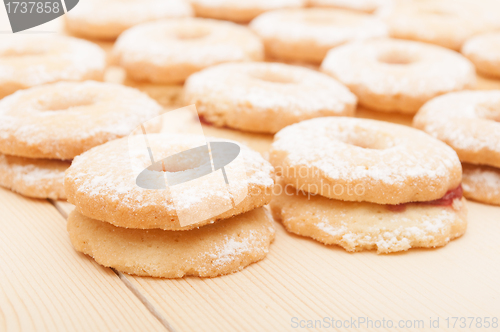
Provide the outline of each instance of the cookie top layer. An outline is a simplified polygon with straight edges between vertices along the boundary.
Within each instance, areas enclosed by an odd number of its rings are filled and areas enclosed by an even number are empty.
[[[415,201],[430,201],[443,197],[446,192],[459,186],[461,179],[461,164],[455,152],[445,144],[420,131],[405,126],[370,120],[339,117],[329,117],[308,120],[285,128],[277,134],[271,148],[270,159],[275,168],[277,174],[282,176],[285,182],[301,190],[332,198],[349,201],[365,201],[382,204],[397,204]]]
[[[316,117],[337,115],[350,116],[354,114],[357,99],[347,88],[337,81],[324,74],[305,68],[276,63],[265,63],[236,63],[224,64],[208,68],[191,76],[186,82],[184,93],[186,104],[196,104],[200,114],[209,122],[219,126],[226,126],[248,131],[274,133],[286,126],[300,121]]]
[[[48,36],[40,35],[18,35],[1,39],[0,48],[0,98],[19,90],[43,84],[62,81],[102,80],[106,63],[105,52],[98,46],[85,40],[69,37],[52,35]]]
[[[124,30],[141,23],[166,18],[186,17],[193,16],[193,12],[188,2],[183,0],[129,0],[125,1],[119,0],[84,0],[64,16],[67,29],[72,33],[92,38],[107,39],[116,39]]]
[[[160,114],[162,107],[152,99],[138,90],[115,84],[89,81],[83,83],[71,82],[63,82],[46,85],[23,90],[5,98],[0,101],[0,152],[7,154],[33,158],[41,158],[71,160],[76,156],[93,147],[114,139],[128,135],[136,126]]]
[[[280,9],[283,8],[291,8],[302,7],[306,4],[307,0],[253,0],[249,1],[241,0],[191,0],[191,4],[197,16],[224,20],[228,20],[241,23],[247,23],[257,16],[267,11]]]
[[[434,99],[425,104],[414,118],[413,125],[448,144],[455,150],[462,161],[474,164],[484,164],[500,168],[500,90],[489,90],[487,91],[465,91],[447,94]]]
[[[76,211],[72,212],[68,218],[68,232],[75,249],[91,256],[100,264],[134,275],[170,278],[179,278],[186,276],[214,277],[239,271],[248,265],[262,259],[267,255],[269,247],[275,236],[275,230],[271,216],[263,207],[251,211],[217,223],[186,232],[128,229],[113,226],[113,225],[86,217]]]
[[[347,86],[358,96],[361,105],[381,111],[396,112],[415,114],[422,105],[430,99],[444,93],[475,87],[476,83],[476,76],[473,64],[463,56],[445,48],[420,42],[392,39],[379,39],[354,43],[350,43],[330,50],[322,64],[321,69]]]
[[[165,164],[163,169],[146,171],[150,179],[164,181],[172,175],[182,178],[188,170],[200,171],[199,177],[183,183],[171,185],[164,189],[144,189],[137,184],[138,175],[152,164],[143,135],[135,135],[101,145],[75,158],[65,177],[65,188],[69,202],[73,203],[78,211],[86,216],[122,227],[135,228],[159,228],[167,230],[187,230],[233,216],[267,204],[271,198],[271,190],[274,184],[273,167],[257,153],[243,146],[237,158],[223,168],[229,184],[225,182],[221,169],[204,175],[200,167],[189,166],[190,158],[180,158],[176,164]],[[200,141],[205,141],[204,136],[186,135],[151,134],[146,137],[156,162],[162,160],[166,157],[200,146]],[[189,223],[182,222],[192,216]],[[219,139],[215,141],[229,141]]]
[[[360,11],[368,13],[372,13],[377,10],[385,6],[391,5],[391,0],[309,0],[309,5],[316,7],[324,7],[341,8]]]
[[[493,0],[488,4],[476,2],[445,0],[436,1],[432,0],[424,0],[420,1],[395,1],[394,5],[386,7],[381,13],[389,27],[391,37],[425,42],[439,45],[448,48],[459,51],[465,40],[478,33],[498,29],[499,25],[498,8]]]
[[[489,33],[481,34],[468,39],[464,44],[461,51],[467,58],[473,62],[479,72],[484,75],[498,78],[500,75],[500,32],[491,32]]]
[[[351,41],[388,36],[386,25],[375,17],[367,14],[347,10],[326,8],[305,8],[301,9],[285,9],[268,12],[259,16],[251,22],[250,26],[264,41],[267,53],[271,56],[279,59],[295,61],[321,62],[329,49]]]
[[[263,59],[263,46],[259,38],[246,27],[229,22],[198,18],[181,18],[164,20],[141,24],[133,27],[124,32],[118,39],[114,46],[113,53],[114,61],[126,69],[128,75],[135,80],[145,80],[157,83],[164,83],[183,82],[189,75],[206,67],[221,63],[235,61],[257,61]]]

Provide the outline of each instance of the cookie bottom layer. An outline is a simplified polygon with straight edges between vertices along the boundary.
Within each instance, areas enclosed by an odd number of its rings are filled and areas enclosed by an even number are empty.
[[[176,278],[187,276],[214,277],[239,271],[250,264],[261,260],[267,255],[269,247],[275,236],[275,231],[271,215],[263,208],[259,208],[249,212],[196,229],[188,231],[166,231],[158,229],[142,230],[117,227],[110,224],[86,217],[75,210],[69,215],[67,228],[72,242],[76,250],[93,257],[97,263],[130,274],[155,277]]]
[[[332,199],[320,196],[309,196],[302,192],[298,192],[289,188],[288,193],[284,190],[271,201],[271,209],[276,220],[281,221],[287,230],[296,234],[309,237],[328,245],[336,244],[351,252],[376,249],[378,253],[388,253],[402,251],[417,247],[426,248],[432,248],[446,245],[451,240],[464,234],[467,226],[467,208],[465,199],[454,199],[452,204],[448,206],[437,206],[420,203],[416,204],[410,203],[399,213],[389,206],[365,202],[349,202]]]
[[[500,205],[500,168],[480,165],[475,165],[463,163],[463,179],[462,179],[464,194],[466,198],[485,203],[497,205]]]
[[[43,159],[35,159],[6,155],[0,154],[0,185],[25,196],[36,198],[66,199],[63,183],[64,177],[64,173],[71,164],[71,162],[67,161]]]

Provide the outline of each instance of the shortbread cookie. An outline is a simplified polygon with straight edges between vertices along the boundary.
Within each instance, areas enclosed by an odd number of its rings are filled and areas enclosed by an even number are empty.
[[[282,183],[281,189],[271,202],[271,208],[275,219],[282,222],[287,230],[296,234],[309,237],[325,244],[336,244],[351,252],[376,249],[378,253],[388,253],[402,251],[417,247],[432,248],[446,245],[451,240],[460,236],[465,233],[467,225],[467,209],[465,199],[457,197],[445,205],[432,205],[424,203],[409,203],[398,207],[397,211],[385,205],[363,202],[349,202],[318,196],[311,196],[297,190],[291,186],[287,187]]]
[[[329,52],[322,65],[321,69],[346,85],[358,96],[360,105],[379,111],[415,114],[424,103],[434,97],[448,92],[466,89],[475,87],[476,83],[475,69],[471,62],[459,54],[441,47],[417,42],[389,39],[382,39],[355,43],[351,43],[334,49]]]
[[[491,204],[500,205],[500,169],[493,167],[463,163],[463,183],[464,196],[477,201]]]
[[[330,49],[350,41],[379,37],[384,37],[388,35],[386,25],[374,17],[366,14],[340,9],[310,8],[306,9],[290,9],[278,10],[262,14],[251,23],[251,28],[263,39],[267,55],[271,57],[288,61],[302,61],[316,63],[320,63]]]
[[[312,118],[324,116],[353,116],[356,105],[356,97],[344,86],[327,75],[305,68],[276,63],[246,63],[224,64],[209,68],[193,75],[186,81],[184,93],[185,97],[185,104],[196,104],[199,114],[208,122],[220,127],[225,126],[246,131],[266,133],[274,133],[291,124]]]
[[[126,31],[118,38],[113,51],[114,62],[124,68],[131,79],[156,83],[182,83],[189,75],[206,67],[225,62],[238,61],[258,61],[263,59],[263,46],[259,38],[247,28],[233,23],[208,19],[192,18],[172,19],[138,25]]]
[[[494,32],[492,33],[482,34],[468,40],[463,46],[461,51],[467,58],[473,62],[476,67],[477,71],[484,75],[492,77],[500,78],[500,32]]]
[[[90,81],[82,83],[68,82],[61,82],[32,88],[18,92],[0,101],[0,153],[33,158],[43,158],[69,160],[93,147],[114,139],[128,135],[138,125],[160,114],[162,108],[153,100],[137,90],[114,84]]]
[[[413,125],[451,146],[457,153],[461,161],[473,164],[489,165],[500,169],[500,90],[490,90],[486,91],[466,91],[447,94],[434,99],[425,104],[414,118]]]
[[[120,228],[113,225],[86,217],[76,211],[72,212],[68,218],[68,229],[71,241],[76,249],[94,258],[98,263],[107,267],[111,267],[123,272],[135,275],[170,278],[180,278],[184,276],[214,277],[239,271],[245,267],[264,258],[267,254],[275,235],[275,230],[271,216],[263,207],[198,229],[184,232],[159,230],[144,230]]]
[[[341,117],[327,117],[303,121],[285,128],[276,134],[270,153],[270,160],[276,169],[276,174],[282,176],[285,182],[301,190],[331,198],[349,201],[364,201],[381,204],[396,204],[419,201],[429,201],[440,199],[448,191],[458,187],[461,181],[461,164],[455,152],[445,144],[420,131],[405,126],[372,120]]]
[[[420,0],[418,1],[395,1],[394,5],[388,7],[382,14],[389,27],[391,37],[426,42],[459,51],[463,43],[473,35],[493,29],[498,26],[498,22],[493,22],[499,18],[490,17],[490,13],[484,8],[477,1],[468,3],[464,1],[446,0]]]
[[[187,230],[246,212],[269,203],[274,182],[273,167],[257,153],[243,146],[237,158],[225,167],[225,172],[228,178],[229,186],[224,182],[221,170],[191,180],[179,187],[175,185],[163,190],[144,189],[137,184],[138,173],[152,165],[148,149],[142,145],[144,138],[141,134],[110,142],[92,149],[75,158],[65,177],[65,189],[69,202],[75,205],[77,211],[91,218],[108,222],[116,226],[131,228],[159,228],[167,230]],[[149,134],[147,139],[151,151],[156,152],[154,159],[158,162],[168,156],[200,146],[200,136],[188,135]],[[148,174],[153,179],[171,175],[183,176],[183,171],[196,168],[183,163],[191,160],[181,160],[172,169],[167,164],[164,170],[151,170]],[[188,225],[182,226],[179,215],[196,212],[198,219]],[[214,211],[220,211],[219,215],[213,215]]]
[[[64,199],[66,198],[63,185],[64,173],[71,164],[71,161],[66,161],[43,159],[35,159],[4,155],[0,154],[0,185],[25,196],[37,198]]]
[[[309,0],[309,4],[314,7],[325,7],[340,8],[360,11],[368,13],[372,13],[381,8],[392,4],[392,0]]]
[[[54,35],[23,35],[18,34],[2,40],[0,44],[0,99],[18,90],[53,82],[62,81],[102,80],[106,63],[105,52],[96,45],[86,41],[74,38]]]
[[[247,23],[259,15],[267,11],[285,8],[292,8],[303,7],[307,0],[191,0],[191,4],[197,16],[232,21],[242,23]]]
[[[85,0],[80,3],[72,10],[65,15],[65,19],[66,27],[70,33],[88,38],[103,39],[115,39],[124,31],[131,27],[142,23],[167,18],[188,17],[194,14],[188,2],[183,0],[129,0],[125,1],[121,0]]]

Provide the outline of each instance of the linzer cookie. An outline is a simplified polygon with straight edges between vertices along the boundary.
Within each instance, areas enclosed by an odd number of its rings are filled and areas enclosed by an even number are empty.
[[[425,104],[417,114],[414,119],[413,125],[451,146],[457,153],[464,166],[463,180],[465,196],[482,202],[500,205],[499,183],[500,161],[500,91],[496,90],[488,91],[466,91],[447,94],[432,100]]]
[[[285,8],[296,8],[304,6],[307,1],[305,0],[191,0],[191,4],[197,16],[201,17],[232,21],[240,23],[247,23],[257,16],[267,11]]]
[[[241,61],[258,61],[263,59],[263,46],[258,37],[247,28],[233,23],[209,19],[193,18],[185,18],[183,19],[172,19],[140,24],[124,32],[118,39],[113,50],[114,61],[120,66],[124,68],[129,78],[138,81],[144,81],[163,84],[183,83],[188,76],[200,70],[210,66],[226,62]]]
[[[93,147],[111,140],[128,135],[137,125],[160,114],[161,107],[153,100],[137,90],[114,84],[89,81],[85,82],[61,82],[39,86],[17,92],[0,100],[0,185],[27,196],[41,198],[66,199],[63,186],[64,173],[75,156]],[[160,124],[152,123],[147,129],[159,131]]]
[[[330,50],[322,64],[321,69],[332,76],[351,89],[358,97],[360,105],[379,111],[415,114],[424,103],[434,97],[448,92],[466,89],[475,87],[476,83],[475,69],[471,62],[464,57],[457,53],[441,47],[418,42],[390,39],[382,39],[356,43],[352,43]]]
[[[18,90],[60,81],[71,81],[102,80],[106,63],[104,51],[94,44],[86,41],[70,37],[51,35],[17,35],[4,39],[0,45],[0,98],[8,95]]]
[[[70,33],[88,38],[115,40],[121,33],[135,25],[151,21],[168,18],[190,17],[194,14],[188,2],[183,0],[130,0],[126,1],[116,0],[84,0],[64,16],[67,29]]]
[[[263,63],[236,63],[214,66],[192,75],[185,84],[184,93],[186,104],[196,104],[199,114],[208,122],[220,127],[228,127],[252,132],[269,133],[275,133],[288,125],[312,118],[326,116],[353,116],[357,99],[346,87],[327,75],[305,68],[276,63]]]
[[[265,258],[275,233],[272,219],[268,211],[262,206],[270,202],[274,179],[272,166],[257,153],[232,141],[210,139],[208,144],[204,136],[187,134],[149,134],[145,135],[135,135],[110,142],[90,150],[77,157],[66,173],[64,184],[69,201],[77,207],[68,219],[68,230],[75,249],[93,257],[99,263],[134,275],[174,278],[190,275],[208,277],[213,277],[238,271],[250,264]],[[147,148],[143,143],[146,138],[148,142]]]
[[[385,24],[373,16],[362,13],[339,9],[311,8],[303,9],[285,9],[268,12],[259,16],[251,22],[250,26],[263,40],[266,52],[269,57],[287,61],[299,61],[315,63],[320,63],[330,49],[351,41],[357,41],[370,38],[385,37],[389,34]]]
[[[297,234],[311,237],[326,244],[337,244],[349,251],[376,249],[380,254],[405,250],[414,247],[441,247],[465,232],[467,211],[461,188],[461,166],[456,154],[451,148],[422,132],[403,126],[376,121],[336,117],[311,119],[288,127],[276,134],[269,158],[281,179],[271,204],[274,216],[282,222],[288,230]]]

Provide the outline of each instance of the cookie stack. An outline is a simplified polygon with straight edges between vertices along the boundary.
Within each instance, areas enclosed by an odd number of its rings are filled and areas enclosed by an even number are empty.
[[[413,247],[433,247],[442,246],[465,232],[467,224],[467,209],[460,185],[461,177],[461,165],[455,152],[443,143],[422,132],[403,126],[378,121],[336,117],[311,119],[288,127],[276,134],[270,158],[280,178],[271,206],[275,219],[280,220],[288,231],[312,238],[326,244],[338,244],[348,251],[358,251],[375,249],[380,253],[403,251]]]
[[[466,91],[451,93],[436,98],[425,104],[414,118],[413,125],[451,146],[457,153],[463,165],[463,187],[465,197],[486,203],[500,205],[500,90],[489,90],[487,91]]]
[[[62,199],[66,198],[63,185],[64,172],[70,165],[74,157],[93,147],[111,140],[128,135],[137,125],[160,114],[161,108],[156,102],[137,90],[113,84],[88,81],[86,82],[63,82],[44,85],[16,92],[0,101],[0,185],[26,196],[40,198]],[[149,128],[154,131],[160,128]]]
[[[257,153],[245,147],[240,147],[240,151],[236,158],[221,169],[217,169],[215,158],[217,142],[206,143],[204,136],[181,134],[150,134],[132,136],[113,141],[94,148],[75,158],[65,177],[65,188],[68,200],[76,206],[68,219],[68,229],[71,240],[76,250],[92,256],[98,263],[127,273],[143,276],[177,278],[189,275],[207,277],[213,277],[238,271],[250,264],[265,258],[275,233],[271,216],[263,206],[269,202],[274,184],[272,166]],[[186,156],[185,151],[204,151],[212,155],[215,172],[211,167],[211,162],[208,158],[208,172],[202,160],[204,153]],[[205,142],[206,146],[200,146],[200,142]]]

